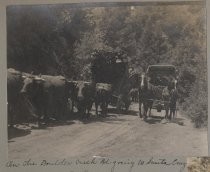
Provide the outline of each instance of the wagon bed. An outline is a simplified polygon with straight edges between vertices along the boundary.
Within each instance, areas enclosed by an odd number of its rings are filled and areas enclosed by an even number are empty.
[[[174,79],[175,81],[176,79],[176,74],[177,70],[176,70],[175,66],[171,65],[149,65],[147,69],[146,74],[150,79],[150,83],[159,88],[163,91],[164,88],[166,88],[166,86],[172,86],[170,85]],[[152,107],[152,109],[156,109],[159,112],[161,112],[161,110],[165,110],[165,105],[168,104],[169,104],[169,99],[168,101],[161,99],[163,98],[159,96],[157,97],[152,98],[154,99],[149,99],[147,100],[153,102]]]
[[[128,100],[129,87],[128,89],[128,77],[129,79],[128,64],[127,58],[124,53],[118,52],[108,52],[104,51],[100,50],[102,51],[97,51],[93,53],[93,59],[91,67],[92,74],[92,78],[93,82],[98,83],[110,84],[112,87],[111,91],[110,104],[117,107],[118,108],[122,108],[122,104],[128,108],[128,103],[129,101],[125,98],[126,96]]]

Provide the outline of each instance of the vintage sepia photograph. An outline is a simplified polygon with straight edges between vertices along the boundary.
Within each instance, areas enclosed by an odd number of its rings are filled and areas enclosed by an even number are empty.
[[[204,2],[158,3],[117,2],[113,3],[102,3],[47,4],[37,5],[8,5],[6,10],[7,30],[7,102],[8,134],[8,159],[40,158],[109,157],[169,156],[208,156],[208,141],[207,137],[208,113],[207,51],[206,7]]]

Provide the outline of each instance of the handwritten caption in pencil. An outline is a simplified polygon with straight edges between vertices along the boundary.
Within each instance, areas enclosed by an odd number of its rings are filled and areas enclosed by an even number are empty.
[[[55,166],[60,167],[64,166],[68,167],[83,166],[92,166],[94,169],[94,166],[100,166],[105,167],[111,171],[109,172],[115,172],[117,168],[127,168],[128,172],[132,172],[133,169],[142,166],[152,166],[167,167],[174,166],[178,167],[181,171],[185,168],[186,164],[186,162],[184,162],[178,159],[172,159],[169,160],[165,158],[157,158],[151,157],[146,160],[144,159],[134,159],[136,160],[128,159],[118,160],[110,158],[99,158],[83,159],[67,160],[69,159],[48,160],[42,159],[44,160],[36,161],[31,159],[15,162],[17,161],[11,160],[7,162],[6,161],[5,167],[10,168],[32,167],[53,167],[51,166],[57,167]]]

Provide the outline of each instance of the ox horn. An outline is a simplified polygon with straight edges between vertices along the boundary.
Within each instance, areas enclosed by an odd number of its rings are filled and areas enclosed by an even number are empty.
[[[68,80],[66,81],[69,83],[74,83],[74,81]]]
[[[35,76],[37,77],[33,78],[37,81],[45,81],[43,78]]]
[[[22,75],[22,78],[25,79],[28,77],[26,75]]]

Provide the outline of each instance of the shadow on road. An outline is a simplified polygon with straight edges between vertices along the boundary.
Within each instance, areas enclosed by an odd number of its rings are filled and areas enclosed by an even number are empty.
[[[9,127],[8,128],[8,138],[9,142],[13,142],[9,140],[16,137],[20,137],[25,136],[31,133],[31,130],[29,129],[22,129],[14,127],[13,128]]]
[[[162,124],[173,123],[177,124],[181,126],[185,126],[184,123],[184,119],[182,118],[175,118],[171,120],[165,120],[165,118],[160,116],[151,116],[146,119],[144,121],[149,124],[153,124],[162,123]]]
[[[83,118],[79,119],[83,124],[87,124],[95,122],[100,122],[109,123],[113,123],[126,121],[126,119],[123,119],[117,118],[117,113],[116,115],[114,114],[108,114],[105,116],[100,116],[92,115],[88,118]]]
[[[47,129],[49,127],[54,127],[59,126],[70,125],[75,123],[74,121],[64,120],[66,121],[62,120],[58,121],[55,120],[55,121],[50,120],[44,123],[41,123],[40,126],[39,126],[33,122],[17,124],[15,127],[8,127],[8,142],[14,142],[11,140],[9,140],[13,138],[25,136],[31,134],[31,131],[34,130],[38,130]]]
[[[120,111],[116,109],[118,108],[109,108],[108,111],[108,113],[117,114],[130,115],[134,116],[138,116],[138,112],[133,110],[124,111],[126,110],[124,110]]]
[[[117,113],[117,109],[115,108],[109,108],[108,110],[108,114],[105,116],[100,115],[98,116],[95,115],[95,111],[93,111],[88,115],[81,115],[75,112],[71,114],[70,114],[63,119],[61,120],[53,120],[49,119],[39,127],[30,122],[25,124],[24,123],[16,126],[17,127],[12,128],[8,127],[8,142],[12,142],[12,138],[25,136],[31,133],[31,130],[36,129],[47,129],[48,127],[65,126],[75,124],[76,121],[73,120],[78,120],[84,124],[88,124],[96,122],[101,122],[105,123],[116,124],[122,122],[127,121],[127,119],[121,118],[119,118],[119,116],[124,115],[138,116],[138,112],[133,110],[130,110],[126,112],[122,113]],[[149,124],[154,124],[161,123],[165,120],[163,116],[158,116],[152,115],[143,121]],[[184,126],[184,119],[182,118],[175,118],[170,121],[166,120],[163,124],[170,123],[174,123],[179,125]]]
[[[53,127],[60,126],[71,125],[75,123],[76,122],[67,120],[66,121],[62,120],[63,121],[59,120],[61,121],[57,121],[46,123],[46,127]]]
[[[174,123],[182,126],[186,126],[184,124],[184,119],[182,118],[175,118],[173,119],[169,122]]]
[[[154,116],[152,115],[146,119],[145,118],[145,122],[149,124],[154,124],[159,123],[165,118],[160,116]]]
[[[122,111],[123,112],[118,112],[116,108],[109,108],[107,109],[107,113],[106,115],[102,115],[101,112],[101,110],[99,110],[98,117],[95,113],[95,109],[91,111],[92,112],[87,115],[77,113],[79,112],[74,112],[70,114],[67,117],[68,120],[78,120],[84,124],[87,124],[95,122],[101,122],[112,123],[116,123],[118,121],[126,121],[126,119],[123,119],[117,118],[121,115],[130,115],[137,116],[137,112],[132,110],[126,111],[128,112]]]

